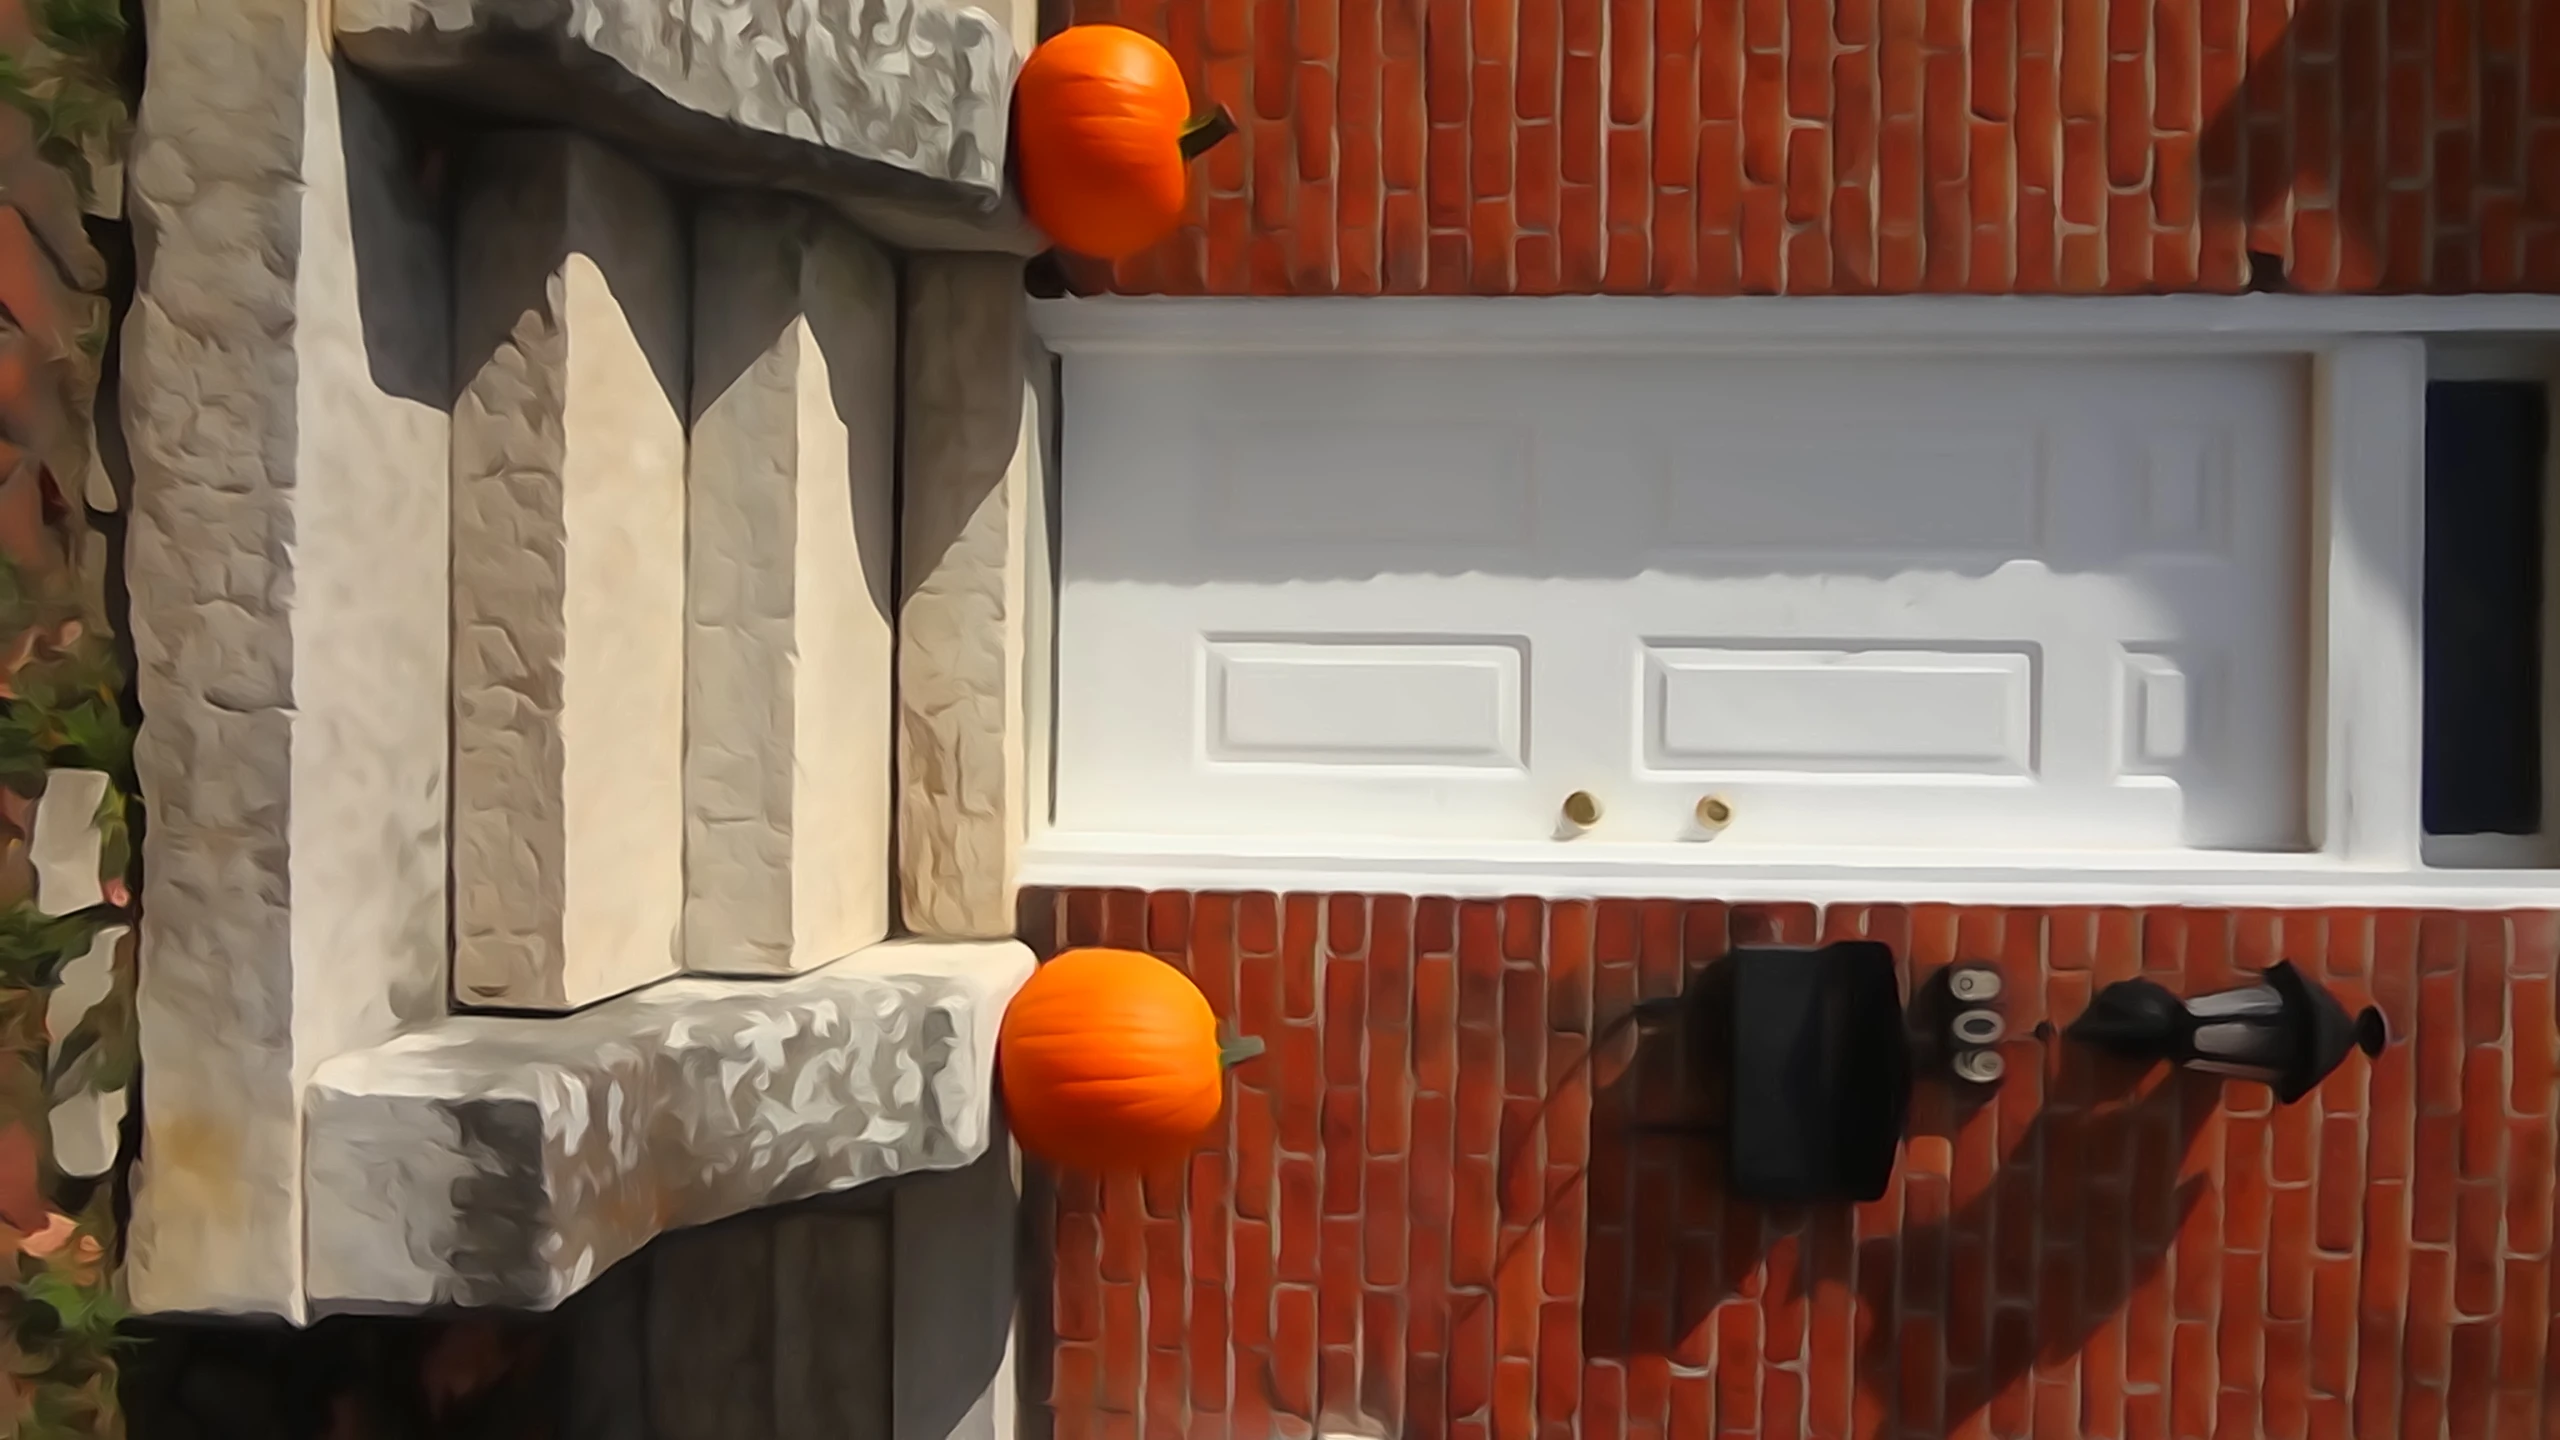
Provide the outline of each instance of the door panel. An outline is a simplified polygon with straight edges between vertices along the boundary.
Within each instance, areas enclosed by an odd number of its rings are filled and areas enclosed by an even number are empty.
[[[1079,831],[1540,840],[1555,834],[1560,797],[1589,788],[1608,806],[1592,842],[1695,840],[1700,796],[1722,794],[1738,812],[1718,847],[2295,848],[2303,844],[2306,376],[2292,363],[2253,359],[1542,359],[1079,357],[1067,373],[1058,825]]]

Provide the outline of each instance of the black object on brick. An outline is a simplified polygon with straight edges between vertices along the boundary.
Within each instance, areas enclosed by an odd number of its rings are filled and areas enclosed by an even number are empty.
[[[1895,960],[1889,947],[1874,941],[1845,941],[1815,949],[1742,948],[1729,955],[1732,987],[1728,1186],[1739,1197],[1768,1201],[1869,1201],[1885,1194],[1896,1161],[1909,1105],[1912,1069]]]

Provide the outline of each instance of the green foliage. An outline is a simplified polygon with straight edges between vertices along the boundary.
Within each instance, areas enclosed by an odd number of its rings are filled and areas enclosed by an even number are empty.
[[[60,916],[45,916],[31,903],[23,902],[0,911],[0,986],[48,990],[58,982],[64,964],[88,952],[99,932],[118,919],[117,911],[104,906]]]
[[[109,61],[120,53],[126,34],[126,20],[118,0],[40,0],[34,9],[37,26],[60,49]]]
[[[39,0],[32,8],[38,42],[23,53],[0,52],[0,102],[22,111],[33,121],[40,155],[70,176],[84,198],[94,197],[103,162],[123,151],[129,135],[130,108],[118,89],[115,71],[126,36],[121,8],[111,0]]]
[[[102,1184],[69,1181],[52,1163],[53,1110],[66,1098],[131,1090],[135,1077],[132,939],[99,949],[110,928],[132,924],[132,735],[119,702],[126,682],[98,600],[100,576],[80,573],[88,517],[77,505],[83,477],[27,468],[85,460],[86,448],[35,450],[36,436],[0,433],[20,468],[0,470],[0,1440],[115,1440],[124,1430],[114,1394],[124,1309],[115,1276],[117,1174]],[[33,42],[0,46],[0,103],[24,114],[38,159],[62,172],[92,213],[115,213],[98,192],[119,184],[131,110],[120,89],[126,25],[121,0],[25,0]],[[93,816],[105,903],[67,915],[46,915],[38,906],[27,842],[52,771],[103,771],[109,782]],[[76,353],[43,358],[50,371],[28,382],[58,389],[76,419],[87,417],[106,336],[104,300],[75,295]],[[110,972],[78,971],[79,992],[100,997],[58,1026],[49,1015],[67,970],[104,954]],[[98,261],[56,259],[87,275]],[[35,199],[0,194],[0,202],[26,207]]]

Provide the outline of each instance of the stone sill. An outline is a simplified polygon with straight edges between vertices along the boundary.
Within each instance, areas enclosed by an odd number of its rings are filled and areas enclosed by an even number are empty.
[[[893,0],[867,8],[800,0],[549,0],[338,0],[330,12],[336,46],[357,68],[390,85],[516,121],[568,127],[621,146],[649,167],[704,184],[796,192],[830,204],[885,242],[900,248],[1038,254],[1048,243],[1025,218],[1004,180],[1010,89],[1019,61],[1012,33],[985,10],[954,0]]]
[[[802,976],[776,980],[676,979],[558,1018],[463,1015],[321,1064],[306,1087],[304,1208],[308,1304],[312,1314],[481,1305],[547,1310],[660,1233],[916,1171],[961,1168],[986,1152],[992,1128],[994,1043],[1004,1007],[1034,966],[1019,942],[886,941]]]

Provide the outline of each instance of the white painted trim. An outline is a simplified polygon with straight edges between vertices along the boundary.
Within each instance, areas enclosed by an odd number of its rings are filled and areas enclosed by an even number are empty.
[[[2342,864],[2404,871],[2421,867],[2420,788],[2423,770],[2420,629],[2426,347],[2420,339],[2352,339],[2329,346],[2315,359],[2312,404],[2313,480],[2310,570],[2311,831],[2322,853]]]
[[[2560,865],[2560,853],[2548,835],[2467,834],[2429,835],[2424,838],[2423,851],[2427,865],[2444,869],[2468,869],[2509,873],[2545,870]]]
[[[2344,866],[2308,854],[2230,857],[2251,863],[2206,869],[2191,855],[2120,860],[2013,856],[1964,865],[1812,862],[1704,863],[1686,846],[1613,847],[1618,853],[1575,858],[1564,848],[1437,847],[1410,842],[1330,849],[1320,856],[1262,847],[1250,838],[1050,835],[1028,849],[1018,882],[1026,887],[1345,892],[1492,897],[1686,898],[1827,903],[1952,903],[1998,905],[2167,905],[2560,909],[2560,874],[2488,870],[2392,870]]]
[[[2560,724],[2545,723],[2542,738],[2542,831],[2530,836],[2452,834],[2425,836],[2424,849],[2430,864],[2508,870],[2533,869],[2560,864]],[[2552,414],[2560,415],[2560,347],[2549,337],[2504,337],[2429,344],[2429,381],[2530,381],[2542,385]],[[2542,705],[2545,717],[2560,717],[2560,587],[2546,585],[2543,610]],[[2560,576],[2560,443],[2547,446],[2543,486],[2545,576]]]
[[[1065,834],[1036,817],[1021,876],[1024,884],[1819,900],[2560,907],[2560,870],[2427,867],[2420,827],[2422,518],[2427,337],[2490,337],[2490,344],[2560,339],[2560,297],[2176,297],[2081,299],[1947,297],[1693,300],[1652,298],[1285,300],[1116,299],[1033,302],[1034,325],[1072,373],[1078,353],[1644,354],[1749,351],[1927,352],[1948,347],[1993,351],[2298,355],[2312,361],[2313,489],[2309,605],[2310,853],[1970,854],[1962,864],[1912,864],[1909,854],[1826,852],[1799,860],[1707,856],[1687,845],[1542,846],[1327,842],[1320,855],[1265,837]]]
[[[1745,297],[1722,299],[1647,297],[1133,298],[1034,300],[1032,324],[1050,348],[1063,354],[1133,351],[1251,353],[1356,349],[1369,353],[1525,350],[1638,353],[1807,345],[1881,349],[1969,342],[2087,348],[2308,350],[2325,340],[2359,336],[2476,333],[2511,335],[2560,334],[2560,296],[2355,297],[2182,295],[2153,297]]]

